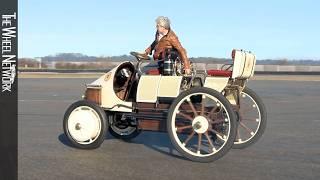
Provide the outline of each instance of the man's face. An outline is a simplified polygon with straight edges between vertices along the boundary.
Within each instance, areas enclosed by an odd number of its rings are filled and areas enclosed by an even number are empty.
[[[164,27],[158,24],[156,26],[158,32],[160,33],[164,33],[166,30]]]

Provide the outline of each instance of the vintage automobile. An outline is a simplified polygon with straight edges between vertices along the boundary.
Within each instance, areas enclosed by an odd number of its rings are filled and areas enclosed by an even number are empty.
[[[182,63],[178,56],[168,55],[163,64],[163,72],[159,72],[158,68],[150,69],[145,71],[141,70],[142,64],[150,62],[150,58],[146,55],[135,52],[130,53],[137,58],[137,62],[123,62],[93,82],[87,85],[83,99],[72,104],[65,113],[63,123],[64,133],[75,147],[83,149],[91,149],[99,147],[105,139],[107,130],[116,138],[127,140],[134,138],[143,130],[168,132],[172,144],[181,155],[193,161],[204,162],[210,162],[218,159],[224,155],[232,148],[244,148],[256,142],[264,132],[267,118],[265,106],[257,94],[246,86],[248,79],[253,76],[256,59],[252,53],[242,50],[232,50],[232,57],[233,63],[224,66],[220,69],[208,70],[200,70],[192,63],[192,75],[186,75],[182,73]]]

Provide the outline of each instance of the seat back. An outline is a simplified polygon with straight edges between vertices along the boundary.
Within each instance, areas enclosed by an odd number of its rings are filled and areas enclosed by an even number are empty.
[[[256,59],[255,55],[250,52],[245,51],[241,50],[236,50],[234,49],[232,53],[232,57],[234,61],[233,69],[232,74],[232,78],[245,79],[252,77],[254,73],[255,63],[256,65]]]

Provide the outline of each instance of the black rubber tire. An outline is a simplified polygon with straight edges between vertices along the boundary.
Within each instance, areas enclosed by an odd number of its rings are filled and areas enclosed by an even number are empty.
[[[260,139],[266,128],[267,120],[267,114],[265,106],[262,100],[254,91],[247,87],[245,87],[243,91],[245,93],[252,97],[253,99],[256,103],[260,111],[261,116],[261,120],[260,125],[256,134],[250,140],[243,143],[238,144],[234,144],[233,147],[235,149],[242,149],[252,145],[258,141]],[[241,126],[237,127],[240,128],[240,127]]]
[[[141,132],[141,130],[139,130],[136,126],[135,129],[132,133],[124,135],[117,133],[119,132],[114,131],[112,127],[110,127],[114,125],[110,125],[109,130],[110,134],[114,137],[118,139],[121,139],[125,141],[128,141],[138,136]]]
[[[224,156],[232,147],[235,138],[237,125],[235,112],[234,112],[230,103],[223,95],[215,90],[209,88],[203,87],[195,87],[181,93],[174,101],[170,107],[168,112],[167,123],[167,128],[168,132],[171,142],[178,152],[186,158],[196,162],[211,162],[216,160]],[[194,93],[200,93],[198,92],[208,94],[216,98],[223,104],[227,111],[229,115],[230,119],[229,123],[231,127],[230,128],[230,132],[229,137],[225,145],[216,153],[212,155],[205,157],[193,156],[195,155],[190,154],[182,149],[176,141],[173,134],[173,128],[171,125],[172,118],[174,111],[174,110],[177,105],[184,97]]]
[[[77,148],[84,149],[94,149],[99,147],[103,142],[105,138],[106,132],[107,126],[108,128],[108,123],[106,119],[106,114],[104,110],[101,107],[94,103],[86,100],[81,100],[79,101],[78,101],[69,106],[65,113],[63,123],[63,129],[65,134],[68,138],[73,146]],[[68,129],[68,119],[72,111],[79,106],[87,106],[95,110],[99,116],[101,121],[101,128],[100,133],[97,139],[91,143],[89,144],[81,144],[77,142],[77,141],[73,139]]]

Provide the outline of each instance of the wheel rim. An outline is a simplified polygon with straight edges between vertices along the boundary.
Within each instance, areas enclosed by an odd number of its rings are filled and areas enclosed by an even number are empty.
[[[122,136],[124,136],[132,134],[136,129],[136,127],[129,126],[123,127],[119,127],[115,124],[113,124],[110,126],[113,131],[118,134]]]
[[[171,128],[174,139],[181,148],[186,152],[191,155],[199,157],[205,157],[213,155],[219,152],[226,144],[229,138],[230,132],[230,117],[225,107],[218,99],[214,97],[209,94],[203,93],[195,93],[189,95],[185,97],[178,103],[173,112],[171,123]],[[196,102],[191,98],[200,98],[201,102]]]
[[[248,94],[244,92],[242,92],[240,96],[240,108],[238,112],[238,125],[236,138],[234,144],[242,144],[247,142],[251,140],[257,133],[259,129],[261,122],[261,114],[260,109],[258,105],[254,99]]]
[[[94,142],[99,136],[101,131],[101,119],[96,111],[92,108],[88,106],[80,106],[76,108],[70,113],[68,120],[68,130],[71,136],[77,143],[82,144],[90,144]]]

